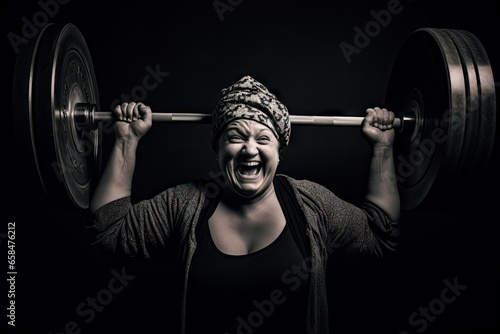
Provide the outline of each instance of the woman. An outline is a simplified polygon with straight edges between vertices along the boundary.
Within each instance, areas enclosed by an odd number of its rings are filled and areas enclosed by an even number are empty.
[[[131,187],[138,143],[152,125],[151,109],[143,104],[125,103],[116,107],[116,140],[106,167],[91,201],[91,223],[96,232],[96,243],[109,251],[150,259],[168,251],[179,261],[180,275],[181,333],[329,333],[325,273],[327,260],[331,254],[351,253],[381,257],[385,252],[394,250],[398,234],[399,198],[395,176],[392,145],[394,140],[393,113],[381,108],[368,109],[361,131],[373,145],[368,190],[364,202],[357,206],[341,199],[325,187],[307,180],[299,180],[277,173],[280,153],[288,144],[291,131],[288,109],[262,84],[248,75],[221,91],[221,98],[213,113],[212,142],[222,177],[215,181],[199,180],[169,188],[150,199],[131,204]],[[220,185],[219,191],[208,191],[207,182]]]

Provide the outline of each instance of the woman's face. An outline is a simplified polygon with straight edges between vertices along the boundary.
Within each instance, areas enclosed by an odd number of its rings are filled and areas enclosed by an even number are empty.
[[[256,121],[244,119],[239,119],[229,123],[219,137],[217,155],[220,168],[233,191],[240,196],[247,198],[252,198],[266,193],[272,185],[279,161],[279,141],[270,129],[266,126]]]

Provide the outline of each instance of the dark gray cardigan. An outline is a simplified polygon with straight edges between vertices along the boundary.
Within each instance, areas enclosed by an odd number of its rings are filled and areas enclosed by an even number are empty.
[[[399,224],[388,217],[381,209],[370,203],[366,202],[356,206],[341,199],[325,187],[307,180],[299,180],[283,175],[290,183],[307,222],[306,235],[311,247],[311,258],[306,260],[310,268],[310,282],[308,308],[308,333],[314,334],[329,333],[328,317],[328,305],[326,291],[326,266],[329,256],[335,253],[346,253],[367,256],[382,257],[386,251],[394,251],[399,233]],[[181,329],[184,334],[187,287],[189,269],[196,246],[195,229],[201,211],[204,206],[206,196],[213,195],[214,189],[205,179],[172,187],[147,200],[132,204],[131,198],[123,198],[112,202],[100,208],[90,219],[90,227],[96,234],[95,244],[110,252],[123,254],[133,257],[139,256],[150,259],[162,249],[172,249],[181,263],[183,288],[181,311]]]

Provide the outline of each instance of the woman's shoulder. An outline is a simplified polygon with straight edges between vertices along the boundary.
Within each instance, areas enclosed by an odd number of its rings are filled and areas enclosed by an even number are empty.
[[[182,194],[188,196],[192,196],[196,194],[201,195],[213,195],[213,193],[220,193],[222,189],[226,186],[226,184],[223,179],[219,176],[215,177],[205,178],[197,178],[183,182],[177,184],[165,190],[168,192],[172,192],[178,195]]]
[[[194,179],[194,180],[187,181],[167,186],[164,190],[158,193],[156,197],[170,197],[180,199],[185,199],[192,198],[202,191],[203,187],[201,180]]]
[[[277,176],[286,179],[290,184],[293,188],[300,192],[315,193],[327,193],[332,194],[332,191],[325,186],[319,183],[309,179],[298,179],[285,174],[277,174]]]

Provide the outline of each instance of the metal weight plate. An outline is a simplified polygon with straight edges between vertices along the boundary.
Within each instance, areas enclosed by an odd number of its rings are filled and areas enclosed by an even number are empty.
[[[468,143],[467,150],[463,149],[462,154],[462,158],[464,170],[457,178],[456,183],[461,183],[468,182],[472,185],[465,190],[470,190],[479,183],[488,165],[492,152],[495,139],[496,125],[496,94],[492,68],[488,56],[484,47],[477,37],[468,31],[460,30],[445,30],[454,40],[464,60],[465,73],[470,87],[470,94],[468,95],[467,112],[467,120],[469,131],[466,138]]]
[[[33,88],[33,74],[35,66],[35,55],[37,54],[39,43],[38,39],[31,39],[29,42],[21,47],[17,55],[14,72],[13,85],[12,107],[14,132],[18,165],[17,172],[20,172],[20,178],[31,186],[30,192],[37,198],[45,198],[45,187],[40,175],[39,165],[36,152],[33,110],[32,98]]]
[[[101,158],[99,146],[101,138],[100,128],[90,131],[82,131],[77,128],[74,121],[74,104],[81,102],[92,103],[99,106],[96,78],[87,45],[79,30],[73,24],[49,24],[41,32],[31,53],[31,66],[25,79],[28,83],[25,95],[28,99],[27,108],[15,112],[28,113],[25,118],[29,119],[30,139],[35,167],[39,180],[50,203],[57,207],[74,208],[88,208],[90,196],[97,174],[100,170]]]
[[[478,134],[478,124],[480,121],[481,108],[480,99],[480,84],[475,67],[474,55],[470,51],[462,34],[456,30],[445,29],[443,31],[447,33],[455,44],[462,64],[466,88],[466,111],[465,118],[462,120],[465,125],[464,137],[462,143],[462,151],[453,176],[457,183],[463,186],[466,180],[467,175],[471,168],[474,161],[476,142],[476,138]]]
[[[397,136],[394,143],[396,171],[401,200],[401,209],[411,210],[420,206],[433,206],[432,199],[446,193],[447,187],[452,181],[451,177],[460,159],[465,129],[466,89],[461,61],[456,47],[451,38],[442,30],[431,28],[423,28],[415,31],[405,41],[398,53],[392,69],[386,93],[386,105],[397,113],[401,113],[418,118],[415,127],[403,129],[403,133]]]

